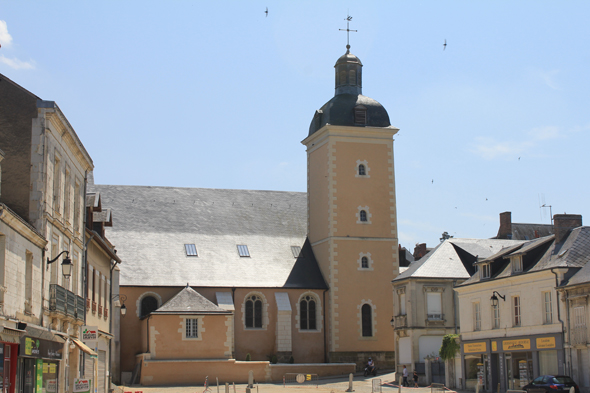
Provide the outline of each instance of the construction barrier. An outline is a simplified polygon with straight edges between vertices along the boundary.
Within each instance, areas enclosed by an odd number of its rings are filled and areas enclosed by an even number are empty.
[[[446,387],[442,384],[436,383],[432,383],[430,387],[431,387],[431,393],[443,393],[446,391]]]
[[[314,374],[292,373],[286,373],[283,377],[283,384],[285,388],[289,384],[298,384],[313,385],[315,384],[317,389],[319,383],[319,378],[318,374]]]

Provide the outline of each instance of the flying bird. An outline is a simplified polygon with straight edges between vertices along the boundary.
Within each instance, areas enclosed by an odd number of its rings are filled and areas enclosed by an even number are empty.
[[[447,44],[446,38],[444,41],[443,48],[443,52],[446,48]]]
[[[433,181],[432,179],[432,185],[433,183],[434,179]]]
[[[265,13],[266,15],[264,16],[268,17],[268,7],[266,7]]]

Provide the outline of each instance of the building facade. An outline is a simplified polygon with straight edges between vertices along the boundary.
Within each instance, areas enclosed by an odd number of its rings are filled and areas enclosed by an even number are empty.
[[[543,237],[506,248],[495,254],[476,263],[478,272],[454,290],[458,293],[461,324],[461,357],[465,375],[464,388],[473,388],[480,383],[487,391],[494,390],[499,383],[502,390],[520,388],[540,375],[555,373],[564,374],[567,370],[564,334],[564,312],[557,289],[564,284],[586,264],[588,258],[587,227],[582,227],[581,216],[573,215],[554,215],[554,235]]]
[[[10,391],[28,391],[32,389],[62,392],[71,391],[74,379],[84,375],[83,354],[88,349],[80,340],[80,331],[86,320],[86,277],[85,194],[87,174],[93,169],[92,161],[73,128],[58,106],[52,101],[44,101],[1,74],[0,91],[0,144],[4,152],[2,171],[2,203],[24,222],[36,231],[46,243],[40,250],[27,249],[24,259],[22,276],[16,277],[17,287],[24,295],[24,302],[20,305],[20,297],[5,298],[5,306],[14,311],[22,329],[18,352],[20,360],[11,366],[16,370],[15,382]],[[6,246],[4,257],[5,261],[11,247]],[[8,305],[7,300],[16,303]]]

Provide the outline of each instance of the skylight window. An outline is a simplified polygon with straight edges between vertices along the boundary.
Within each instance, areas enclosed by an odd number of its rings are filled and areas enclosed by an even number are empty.
[[[185,248],[186,256],[193,256],[197,257],[198,255],[197,251],[196,246],[195,244],[185,244]]]
[[[298,257],[301,251],[301,247],[299,246],[291,246],[292,254],[293,252],[293,257],[296,258]]]
[[[250,257],[250,254],[247,245],[237,245],[238,252],[240,257]]]

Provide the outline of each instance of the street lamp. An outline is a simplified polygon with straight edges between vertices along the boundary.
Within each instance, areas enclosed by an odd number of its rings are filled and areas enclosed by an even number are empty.
[[[127,311],[126,307],[124,303],[127,300],[127,296],[123,294],[117,294],[113,296],[114,303],[113,304],[114,307],[120,307],[120,312],[122,316],[125,316]]]
[[[390,325],[393,327],[391,328],[395,328],[395,323],[393,315],[392,318],[390,322]]]
[[[500,295],[497,291],[493,291],[493,294],[491,298],[490,299],[491,304],[494,308],[498,306],[498,301],[499,303],[498,296],[497,298],[496,293],[504,302],[505,300],[505,296]]]
[[[64,277],[64,278],[69,279],[71,276],[72,267],[73,265],[71,260],[69,257],[69,252],[67,251],[62,251],[61,253],[57,255],[54,259],[50,260],[47,257],[47,264],[48,266],[58,260],[58,259],[61,255],[65,253],[66,255],[62,262],[62,273]]]

